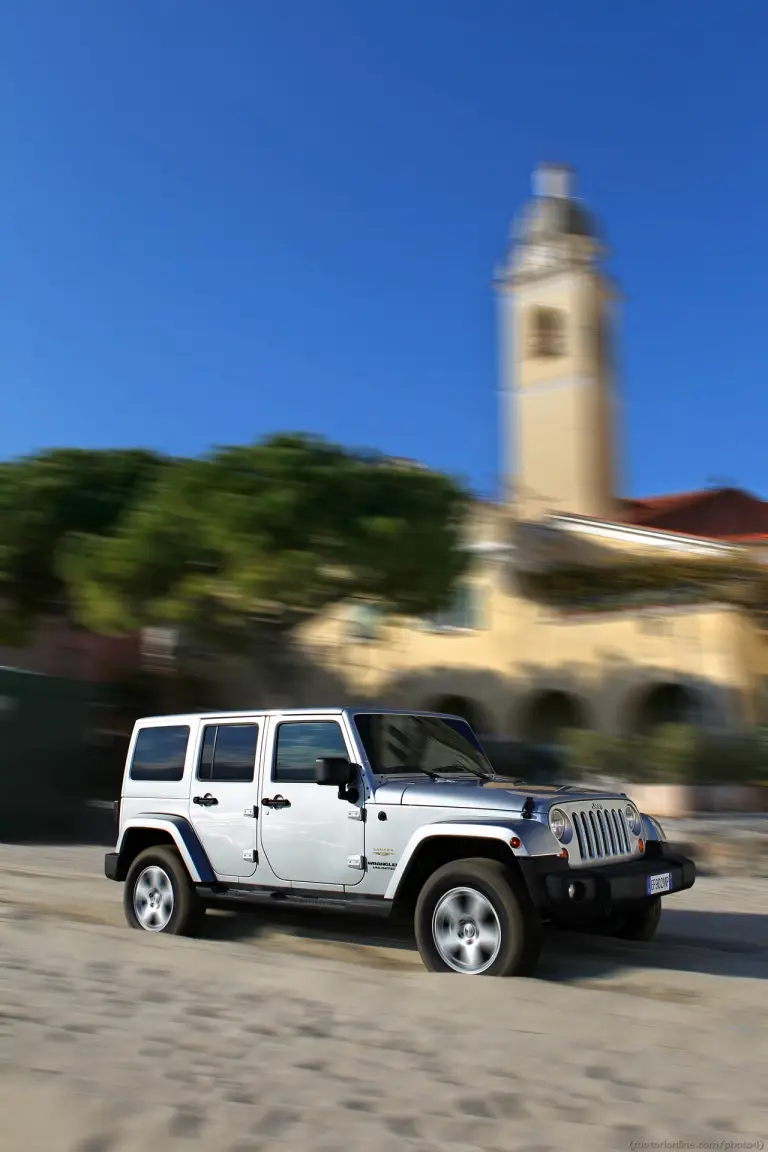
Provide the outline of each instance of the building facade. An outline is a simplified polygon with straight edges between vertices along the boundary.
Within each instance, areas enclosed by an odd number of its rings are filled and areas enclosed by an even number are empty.
[[[618,292],[603,269],[605,251],[595,219],[574,196],[569,169],[544,165],[534,175],[534,194],[514,224],[509,249],[494,279],[498,309],[504,490],[497,504],[478,504],[466,531],[471,563],[452,611],[422,622],[383,618],[373,605],[343,605],[311,624],[300,638],[312,675],[303,692],[317,702],[352,700],[462,711],[486,735],[553,743],[565,728],[587,726],[618,734],[641,732],[661,722],[686,719],[721,729],[765,721],[766,652],[761,616],[728,592],[734,571],[761,565],[764,544],[768,555],[768,503],[737,490],[715,489],[642,501],[622,497],[616,361]],[[700,574],[708,573],[707,593],[703,595]]]

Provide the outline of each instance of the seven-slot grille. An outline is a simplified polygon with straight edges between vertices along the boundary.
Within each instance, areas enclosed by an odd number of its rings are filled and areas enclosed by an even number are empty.
[[[580,855],[583,861],[596,860],[607,860],[630,856],[633,852],[633,839],[627,824],[622,803],[594,808],[588,805],[565,809],[573,824]]]

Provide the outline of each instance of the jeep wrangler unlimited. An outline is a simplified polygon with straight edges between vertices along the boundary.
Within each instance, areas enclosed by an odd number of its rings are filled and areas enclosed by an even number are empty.
[[[542,922],[549,920],[635,940],[650,940],[660,919],[661,895],[692,887],[695,877],[694,862],[671,851],[656,820],[640,813],[627,796],[566,787],[531,786],[497,777],[469,723],[455,716],[390,710],[342,708],[187,715],[139,719],[131,737],[120,800],[116,805],[117,844],[104,860],[107,878],[124,883],[124,909],[129,926],[151,932],[193,934],[209,901],[273,897],[337,908],[341,905],[412,918],[420,954],[428,970],[504,976],[532,974],[539,955]]]

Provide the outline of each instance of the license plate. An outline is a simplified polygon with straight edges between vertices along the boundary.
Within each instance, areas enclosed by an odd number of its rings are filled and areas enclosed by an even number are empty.
[[[647,893],[651,895],[670,891],[671,887],[671,873],[666,873],[648,877],[647,882]]]

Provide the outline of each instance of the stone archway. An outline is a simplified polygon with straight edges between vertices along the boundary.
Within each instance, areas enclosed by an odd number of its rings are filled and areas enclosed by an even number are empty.
[[[557,747],[561,745],[564,734],[570,730],[587,727],[585,707],[576,696],[560,690],[543,690],[534,695],[523,709],[520,727],[523,740],[530,744],[549,747]]]
[[[642,691],[634,707],[633,713],[630,718],[630,729],[637,734],[646,734],[663,725],[670,724],[701,724],[703,710],[703,702],[700,694],[678,682],[657,683]]]
[[[487,713],[483,707],[469,698],[458,695],[443,695],[431,699],[425,706],[425,711],[451,714],[460,716],[468,722],[478,736],[488,736],[492,734],[492,727]]]

